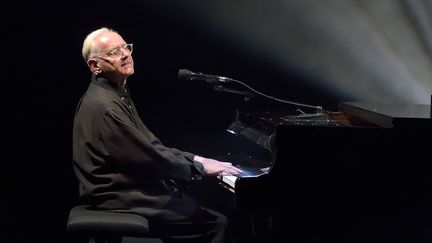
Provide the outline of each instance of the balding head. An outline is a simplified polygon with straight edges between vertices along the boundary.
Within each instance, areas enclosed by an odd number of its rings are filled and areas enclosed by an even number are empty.
[[[86,63],[91,56],[91,54],[98,52],[97,47],[98,46],[94,44],[99,36],[104,33],[109,32],[117,33],[117,32],[111,29],[106,27],[102,27],[102,28],[96,30],[87,35],[83,43],[82,51],[82,55]]]

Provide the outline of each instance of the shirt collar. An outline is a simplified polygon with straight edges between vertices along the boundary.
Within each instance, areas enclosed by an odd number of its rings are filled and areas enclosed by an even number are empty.
[[[96,75],[92,75],[92,80],[91,80],[93,84],[100,86],[106,89],[112,90],[117,94],[122,97],[127,95],[128,93],[128,88],[127,86],[123,87],[113,82],[112,82],[105,78],[101,77],[97,77]]]

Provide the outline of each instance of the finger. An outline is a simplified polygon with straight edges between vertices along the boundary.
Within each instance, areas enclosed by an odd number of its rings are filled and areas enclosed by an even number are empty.
[[[231,172],[230,170],[231,174],[236,176],[240,175],[242,171],[236,170],[231,170]]]
[[[241,169],[234,166],[233,166],[228,167],[232,170],[236,171],[240,173],[244,171],[242,170]]]
[[[228,162],[220,162],[225,166],[232,166],[232,163]]]
[[[231,175],[235,175],[235,176],[240,174],[242,171],[243,170],[240,170],[234,167],[230,167],[232,168],[228,168],[224,171],[230,174]]]

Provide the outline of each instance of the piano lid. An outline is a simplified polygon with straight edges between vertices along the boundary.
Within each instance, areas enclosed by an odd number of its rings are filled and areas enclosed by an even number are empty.
[[[432,122],[431,117],[431,105],[409,104],[379,104],[355,102],[341,102],[339,105],[340,110],[348,115],[360,118],[364,120],[382,127],[390,128],[395,127],[420,126],[424,127],[431,126]]]
[[[235,119],[226,130],[228,132],[235,135],[243,137],[249,141],[271,152],[274,150],[274,140],[276,127],[281,125],[304,126],[346,126],[347,124],[334,119],[334,117],[328,114],[320,113],[308,114],[304,113],[300,114],[291,114],[276,112],[255,113],[247,112],[242,112],[238,110]]]

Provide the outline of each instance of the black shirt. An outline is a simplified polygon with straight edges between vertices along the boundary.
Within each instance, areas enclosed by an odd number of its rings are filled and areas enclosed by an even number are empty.
[[[73,161],[75,172],[80,184],[80,198],[83,203],[90,204],[98,208],[126,212],[133,212],[151,218],[177,220],[187,218],[196,208],[195,202],[186,196],[181,194],[167,182],[172,179],[194,180],[204,174],[202,164],[193,161],[193,154],[164,146],[142,122],[128,93],[128,89],[111,82],[103,78],[97,78],[93,76],[92,80],[86,92],[81,99],[76,110],[73,129]]]

